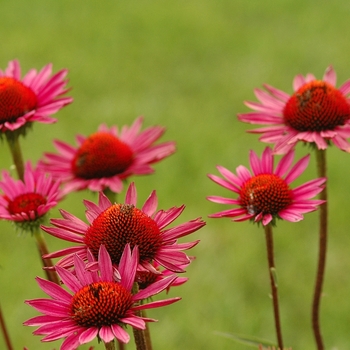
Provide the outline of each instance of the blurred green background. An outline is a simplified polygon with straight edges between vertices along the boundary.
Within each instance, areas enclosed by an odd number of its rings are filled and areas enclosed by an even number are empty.
[[[220,164],[234,171],[239,164],[248,165],[248,150],[253,149],[260,154],[265,146],[257,141],[257,137],[246,133],[250,126],[237,121],[236,114],[248,110],[243,104],[243,100],[255,100],[253,89],[266,82],[292,94],[293,76],[310,72],[321,78],[327,66],[332,64],[338,73],[338,86],[350,77],[349,24],[350,2],[342,0],[327,1],[273,0],[258,1],[236,0],[120,1],[16,0],[1,1],[0,26],[0,65],[3,70],[11,59],[19,59],[24,73],[33,68],[40,69],[49,62],[54,63],[54,72],[68,67],[74,103],[57,114],[59,121],[53,125],[36,124],[22,143],[25,159],[39,160],[43,151],[55,151],[51,141],[55,138],[74,144],[76,133],[88,134],[94,132],[100,123],[130,125],[137,116],[145,115],[145,127],[158,124],[168,128],[163,140],[177,141],[177,153],[158,164],[154,175],[135,178],[141,205],[153,189],[157,190],[160,209],[186,204],[185,213],[175,222],[180,223],[201,216],[206,220],[208,214],[227,208],[204,199],[209,195],[231,195],[207,178],[208,172],[217,174],[215,166]],[[151,327],[154,349],[248,349],[215,332],[238,333],[275,340],[263,229],[247,222],[234,224],[228,219],[208,219],[206,227],[191,237],[202,241],[191,253],[197,257],[186,274],[190,279],[184,286],[171,290],[170,295],[183,297],[182,301],[166,308],[150,311],[148,315],[160,320]],[[321,315],[322,328],[327,349],[349,349],[350,337],[350,269],[349,200],[349,156],[332,146],[327,152],[328,160],[330,211],[330,228],[329,251]],[[304,221],[295,224],[280,222],[275,232],[276,263],[279,279],[282,325],[286,345],[299,349],[313,349],[314,345],[310,324],[310,307],[316,268],[317,244],[317,213],[307,214]],[[33,278],[42,274],[34,241],[30,236],[18,236],[8,222],[0,222],[0,299],[16,350],[26,346],[31,350],[59,348],[61,342],[42,344],[40,338],[30,335],[34,328],[22,326],[22,322],[38,314],[35,310],[23,304],[23,300],[43,296]],[[58,206],[84,218],[82,199],[98,200],[96,195],[84,191],[68,197]],[[6,143],[2,142],[0,150],[1,168],[8,168],[11,164]],[[309,168],[296,183],[305,182],[316,176],[315,163],[312,158]],[[49,248],[53,250],[66,247],[66,243],[47,237]],[[299,145],[296,151],[299,158],[309,150]],[[52,217],[58,217],[58,210],[52,210]],[[6,347],[0,337],[0,349]],[[127,349],[135,349],[132,341]]]

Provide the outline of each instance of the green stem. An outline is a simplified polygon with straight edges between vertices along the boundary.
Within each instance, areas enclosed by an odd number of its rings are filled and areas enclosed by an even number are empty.
[[[272,226],[269,224],[264,227],[265,229],[265,233],[267,253],[268,264],[270,280],[272,296],[273,307],[275,324],[276,336],[277,336],[278,348],[283,349],[283,343],[281,327],[280,318],[278,296],[278,289],[274,259],[274,252],[273,237]]]
[[[6,344],[7,349],[9,350],[13,350],[13,348],[6,325],[3,315],[2,310],[0,305],[0,325],[1,331],[3,334],[4,339]]]
[[[105,349],[108,350],[115,350],[115,344],[114,340],[110,341],[112,342],[104,343],[105,345]]]
[[[46,259],[42,258],[42,256],[49,253],[42,231],[38,228],[34,233],[34,237],[35,237],[40,257],[41,257],[42,263],[44,267],[50,267],[54,266],[51,260],[52,259]],[[59,285],[59,279],[55,271],[45,269],[45,274],[46,272],[47,279]]]
[[[125,344],[122,342],[118,340],[118,350],[124,350],[125,348]]]
[[[16,168],[16,171],[18,175],[18,178],[22,180],[24,179],[24,164],[20,145],[19,140],[19,134],[15,133],[10,133],[6,132],[5,134],[10,150],[13,162]]]
[[[133,331],[136,348],[138,350],[150,350],[148,347],[148,341],[147,343],[146,333],[144,330],[133,328]],[[135,282],[133,286],[133,288],[132,293],[135,294],[138,292],[139,288],[137,283]],[[142,311],[140,310],[138,310],[134,313],[138,316],[142,317]]]
[[[326,262],[327,243],[328,223],[328,213],[327,190],[327,184],[320,194],[320,199],[327,201],[320,206],[319,223],[319,247],[318,264],[315,284],[313,301],[312,308],[312,324],[314,335],[318,350],[323,350],[324,346],[320,328],[319,317],[320,319],[320,307]],[[326,177],[326,150],[316,150],[317,168],[319,177]]]
[[[149,350],[153,350],[152,345],[151,337],[150,333],[149,324],[150,323],[146,322],[146,327],[144,331],[145,336],[146,340],[147,348]],[[144,311],[143,309],[141,313],[142,317],[147,317],[145,309]]]

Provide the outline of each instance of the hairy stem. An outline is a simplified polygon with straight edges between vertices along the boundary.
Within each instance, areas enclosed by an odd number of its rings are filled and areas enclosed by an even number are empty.
[[[8,330],[7,329],[5,321],[3,315],[2,310],[0,305],[0,325],[1,331],[3,334],[3,335],[7,349],[8,350],[12,350],[14,349],[11,342]]]
[[[320,317],[320,307],[326,262],[327,243],[328,223],[328,214],[327,191],[327,184],[320,194],[320,199],[327,201],[320,206],[319,223],[319,248],[318,263],[312,307],[312,323],[313,331],[318,350],[323,350],[324,346],[321,332],[319,319]],[[318,177],[326,177],[326,150],[316,150]]]
[[[24,164],[23,160],[22,153],[19,141],[19,136],[20,135],[16,134],[5,133],[7,141],[9,147],[13,162],[15,166],[17,174],[19,179],[23,180],[24,176]]]
[[[44,267],[52,267],[53,265],[51,259],[46,259],[42,258],[42,256],[49,253],[42,231],[39,229],[34,232],[34,236],[36,240],[37,245],[40,257],[41,257],[42,263]],[[46,272],[47,279],[57,284],[60,284],[58,276],[56,272],[52,270],[45,269],[45,274]]]
[[[112,342],[104,343],[105,345],[105,349],[108,350],[115,350],[115,342],[114,340],[110,341]]]
[[[133,332],[136,348],[138,350],[150,350],[148,347],[147,335],[146,334],[145,330],[137,329],[138,328],[133,328]],[[139,288],[137,283],[135,282],[133,286],[132,293],[135,294],[138,292]],[[134,313],[138,316],[142,316],[142,310],[138,310]]]
[[[273,307],[276,335],[277,337],[278,347],[283,350],[283,344],[282,333],[281,329],[279,308],[278,293],[278,288],[276,274],[275,272],[274,253],[273,237],[272,226],[269,224],[265,226],[265,233],[267,253],[268,264],[270,280],[272,296]]]

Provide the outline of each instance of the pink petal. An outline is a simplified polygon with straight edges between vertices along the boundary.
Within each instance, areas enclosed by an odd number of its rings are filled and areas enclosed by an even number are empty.
[[[289,184],[302,174],[309,164],[310,156],[309,154],[301,159],[295,164],[286,177],[285,180],[286,183]]]
[[[112,324],[114,325],[111,325],[111,328],[115,337],[120,341],[123,343],[127,343],[130,341],[130,337],[129,335],[123,328],[116,324]]]
[[[136,206],[137,202],[137,194],[136,187],[133,181],[129,186],[126,195],[125,202],[126,204],[130,204]]]
[[[98,334],[98,328],[96,327],[90,327],[80,334],[79,338],[79,342],[82,344],[88,343],[94,340]]]
[[[110,326],[102,326],[99,331],[99,337],[106,343],[107,343],[111,342],[114,338],[114,334]]]
[[[54,299],[63,301],[69,304],[72,298],[72,295],[70,294],[64,289],[60,286],[53,282],[45,280],[39,277],[36,277],[36,280],[42,290],[48,295]]]

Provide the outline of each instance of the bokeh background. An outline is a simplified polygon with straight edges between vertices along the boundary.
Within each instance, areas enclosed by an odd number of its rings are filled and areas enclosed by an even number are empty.
[[[245,133],[251,126],[238,122],[236,115],[249,110],[243,104],[243,100],[254,100],[253,88],[268,83],[292,94],[293,76],[310,72],[321,78],[327,66],[332,64],[338,73],[338,86],[350,77],[349,23],[350,3],[344,0],[322,1],[289,0],[273,1],[220,0],[152,1],[16,0],[1,1],[0,22],[0,66],[5,69],[10,59],[19,59],[24,73],[33,68],[40,69],[49,62],[53,63],[55,72],[68,67],[74,103],[57,113],[58,123],[51,125],[35,124],[32,131],[22,141],[24,158],[37,161],[44,151],[55,151],[51,140],[58,138],[74,145],[76,133],[88,135],[96,130],[100,122],[110,125],[130,125],[137,116],[145,115],[145,126],[162,125],[168,129],[162,140],[176,140],[177,153],[156,165],[156,174],[145,177],[134,177],[141,205],[153,189],[157,190],[160,208],[166,208],[186,204],[186,210],[176,224],[201,216],[207,221],[207,226],[192,236],[202,242],[190,252],[197,257],[186,274],[190,279],[184,286],[171,290],[170,295],[183,297],[182,301],[166,308],[150,311],[148,315],[160,321],[150,326],[155,349],[247,349],[246,345],[239,344],[218,334],[218,332],[250,335],[275,340],[263,229],[247,222],[234,224],[228,219],[207,219],[207,215],[227,208],[205,200],[208,195],[231,195],[207,178],[208,173],[217,173],[215,166],[220,164],[234,171],[239,164],[248,165],[248,151],[253,149],[260,154],[265,146],[257,141],[257,136]],[[333,147],[327,151],[329,182],[330,228],[329,251],[321,315],[322,328],[327,349],[350,349],[350,279],[349,190],[350,156]],[[310,312],[317,257],[317,213],[307,214],[304,221],[295,224],[280,222],[274,232],[283,331],[286,344],[294,349],[313,349],[314,345],[310,323]],[[61,342],[42,344],[39,337],[31,336],[33,328],[23,327],[21,322],[36,315],[36,311],[23,303],[25,299],[37,298],[43,295],[33,279],[38,275],[43,276],[33,238],[29,236],[19,236],[8,222],[0,222],[0,300],[16,350],[26,346],[31,350],[59,348]],[[83,199],[97,200],[97,195],[84,191],[68,196],[59,206],[84,219]],[[7,144],[3,141],[0,145],[0,167],[7,170],[11,164]],[[309,168],[296,183],[305,182],[316,176],[315,162],[312,158]],[[46,237],[51,250],[67,247],[67,243]],[[297,145],[298,158],[309,152],[308,148]],[[55,208],[52,217],[60,215]],[[0,337],[0,348],[6,347]],[[127,349],[135,349],[132,341]],[[118,198],[124,199],[125,191]]]

